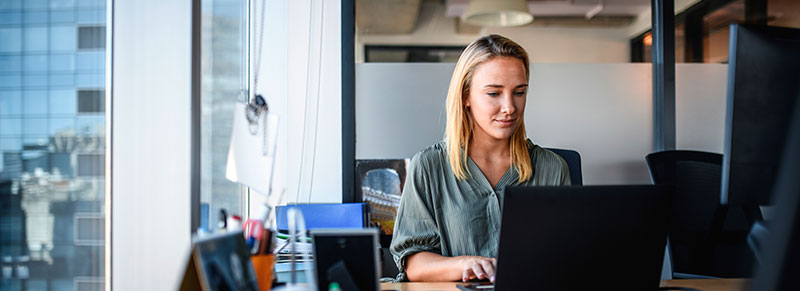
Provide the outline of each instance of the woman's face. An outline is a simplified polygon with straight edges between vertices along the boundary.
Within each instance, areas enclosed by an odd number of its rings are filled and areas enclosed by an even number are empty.
[[[489,138],[497,140],[505,140],[510,138],[523,121],[528,83],[524,66],[519,59],[508,57],[496,57],[479,65],[474,70],[469,95],[464,103],[473,118],[474,138]]]

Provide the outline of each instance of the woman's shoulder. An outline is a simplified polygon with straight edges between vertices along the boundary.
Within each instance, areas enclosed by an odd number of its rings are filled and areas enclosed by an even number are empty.
[[[527,140],[530,157],[533,164],[536,168],[546,167],[547,168],[560,168],[566,165],[565,160],[559,155],[552,151],[535,144],[529,139]]]
[[[411,162],[412,165],[417,164],[415,165],[425,164],[429,166],[434,164],[437,165],[441,164],[446,161],[447,156],[446,151],[446,145],[444,141],[439,142],[425,148],[418,152],[412,157]]]

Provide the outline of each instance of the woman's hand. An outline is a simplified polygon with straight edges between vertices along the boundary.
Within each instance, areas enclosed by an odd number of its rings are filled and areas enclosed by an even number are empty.
[[[460,268],[462,269],[462,281],[466,282],[473,279],[483,280],[484,279],[489,279],[493,284],[495,277],[496,259],[478,256],[461,256],[459,261]]]
[[[494,283],[496,259],[478,256],[468,256],[446,257],[436,253],[428,252],[420,252],[411,255],[407,258],[406,273],[410,281],[428,281],[432,282],[451,281],[456,281],[460,279],[465,282],[474,279],[488,279]]]

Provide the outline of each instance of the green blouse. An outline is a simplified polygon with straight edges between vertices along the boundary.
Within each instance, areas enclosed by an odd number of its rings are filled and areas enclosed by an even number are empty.
[[[444,142],[439,142],[416,154],[411,160],[397,215],[390,249],[400,272],[396,280],[406,281],[406,258],[417,252],[431,252],[450,257],[466,255],[472,255],[496,258],[497,254],[501,216],[501,209],[505,186],[538,186],[571,185],[567,164],[559,155],[535,145],[528,139],[528,149],[534,169],[532,178],[522,183],[518,183],[518,173],[513,167],[509,168],[494,188],[471,158],[467,158],[467,166],[471,175],[460,182],[455,176],[449,164]]]

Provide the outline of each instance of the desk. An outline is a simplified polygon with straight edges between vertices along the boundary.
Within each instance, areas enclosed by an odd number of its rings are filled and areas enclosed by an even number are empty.
[[[661,282],[661,286],[673,286],[688,287],[706,291],[744,291],[750,279],[688,279],[686,280],[665,280]],[[411,282],[409,283],[381,283],[380,289],[386,291],[392,290],[405,291],[438,290],[458,290],[456,285],[462,283],[454,282]]]

